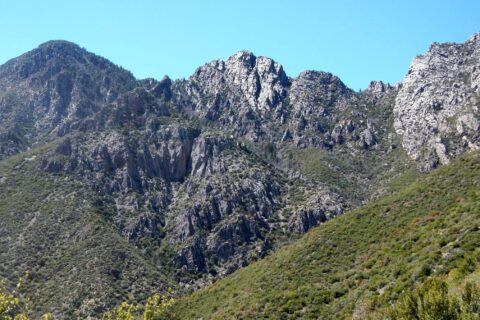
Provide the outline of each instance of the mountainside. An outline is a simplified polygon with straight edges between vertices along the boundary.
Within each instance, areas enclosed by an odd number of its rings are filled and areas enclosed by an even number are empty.
[[[36,143],[42,142],[49,138],[64,134],[72,130],[79,130],[96,129],[95,123],[90,120],[105,106],[117,98],[119,94],[136,86],[136,80],[130,73],[114,65],[106,59],[87,52],[76,45],[65,41],[51,41],[41,45],[36,49],[6,63],[0,67],[0,103],[1,107],[0,130],[0,159],[27,149]]]
[[[129,295],[144,297],[156,287],[176,285],[168,271],[156,267],[150,260],[116,231],[106,220],[97,203],[98,196],[73,177],[65,177],[49,174],[41,170],[41,153],[47,151],[49,146],[11,158],[0,163],[0,187],[1,192],[0,209],[2,220],[0,227],[0,275],[14,281],[29,271],[28,284],[26,288],[33,301],[32,308],[36,313],[50,312],[68,318],[78,317],[82,318],[93,312],[101,312],[104,307],[113,304]]]
[[[409,156],[423,164],[423,168],[428,170],[440,163],[445,165],[453,157],[467,150],[478,149],[479,145],[480,113],[479,107],[480,101],[480,72],[479,68],[480,54],[480,34],[476,34],[463,44],[454,44],[450,43],[442,44],[434,43],[426,55],[416,57],[411,65],[402,87],[398,94],[394,111],[395,115],[395,129],[403,138],[402,143]]]
[[[468,279],[477,281],[480,274],[480,233],[479,229],[480,217],[480,153],[475,153],[464,156],[420,179],[400,192],[343,215],[315,228],[293,244],[285,246],[266,258],[236,272],[208,287],[178,300],[171,311],[171,317],[177,319],[319,319],[364,319],[378,319],[378,311],[384,309],[405,290],[433,275],[443,276],[455,286],[460,286]]]
[[[337,77],[327,72],[306,71],[293,78],[288,77],[279,63],[267,57],[256,57],[252,52],[242,51],[224,61],[216,60],[202,66],[188,79],[137,80],[128,71],[67,41],[51,41],[0,66],[0,216],[2,220],[0,241],[0,276],[12,283],[27,270],[31,273],[30,290],[38,303],[33,310],[37,314],[51,309],[56,316],[69,317],[99,314],[124,299],[142,299],[150,293],[171,287],[179,294],[198,289],[243,267],[294,241],[310,229],[361,205],[401,189],[424,171],[428,171],[464,152],[479,147],[479,36],[475,35],[463,44],[434,44],[426,55],[415,58],[403,83],[393,86],[374,80],[365,91],[354,92]]]

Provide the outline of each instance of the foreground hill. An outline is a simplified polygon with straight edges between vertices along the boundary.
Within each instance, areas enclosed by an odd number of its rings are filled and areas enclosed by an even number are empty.
[[[364,314],[357,319],[365,319],[365,314],[385,307],[403,291],[433,275],[443,276],[455,286],[460,286],[465,279],[479,280],[480,270],[478,264],[480,256],[480,153],[476,152],[461,157],[450,164],[428,174],[401,191],[346,214],[313,229],[294,244],[283,247],[275,253],[191,295],[180,299],[175,305],[172,314],[179,319],[257,319],[261,318],[284,319],[339,319],[348,318],[353,314]]]
[[[28,272],[29,276],[25,289],[28,297],[32,299],[31,307],[35,314],[49,312],[64,318],[83,318],[94,310],[98,313],[108,306],[127,296],[145,297],[154,288],[176,285],[166,269],[159,269],[141,252],[120,235],[116,231],[98,208],[98,197],[81,182],[72,178],[50,175],[40,169],[42,161],[41,154],[54,146],[47,146],[13,157],[0,163],[0,212],[2,212],[0,228],[0,274],[8,275],[8,279],[17,279]]]

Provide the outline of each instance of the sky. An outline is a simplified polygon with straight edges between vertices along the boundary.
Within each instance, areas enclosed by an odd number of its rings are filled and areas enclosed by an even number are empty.
[[[168,74],[173,79],[188,77],[200,66],[214,59],[225,59],[240,50],[248,50],[259,56],[268,56],[281,63],[289,77],[296,77],[302,70],[320,70],[330,72],[338,76],[353,90],[365,89],[371,80],[380,80],[393,84],[402,80],[413,57],[426,52],[432,42],[463,42],[480,30],[480,0],[474,0],[362,0],[329,0],[244,0],[238,1],[216,0],[173,0],[167,1],[131,0],[62,1],[52,0],[0,0],[0,64],[36,47],[45,41],[61,39],[71,41],[129,70],[139,79],[150,77],[159,79]]]

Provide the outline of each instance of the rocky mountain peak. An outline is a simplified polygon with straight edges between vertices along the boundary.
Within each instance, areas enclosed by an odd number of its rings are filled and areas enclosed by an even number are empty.
[[[269,58],[261,56],[257,57],[252,53],[248,51],[241,51],[229,57],[226,61],[215,60],[199,68],[190,79],[190,83],[195,83],[195,90],[194,95],[198,96],[200,101],[194,101],[198,109],[202,110],[206,108],[209,109],[223,105],[241,104],[243,108],[251,108],[263,112],[276,107],[283,100],[286,95],[289,84],[288,78],[280,64]],[[207,102],[205,97],[215,98]],[[232,103],[235,99],[238,103]]]
[[[470,42],[480,42],[480,32],[478,32],[474,34],[467,40]]]
[[[65,69],[71,69],[76,66],[81,65],[91,65],[99,69],[118,68],[106,59],[89,52],[76,44],[63,40],[55,40],[43,43],[36,48],[20,56],[9,61],[0,67],[0,78],[7,76],[11,78],[20,80],[25,79],[39,72],[45,72],[46,77],[52,76]],[[133,80],[133,76],[130,73],[130,76]]]
[[[233,85],[238,85],[240,89],[245,95],[250,105],[258,109],[267,110],[276,106],[283,98],[286,94],[286,88],[288,85],[288,79],[281,65],[270,58],[262,56],[256,57],[253,53],[246,51],[241,51],[230,57],[226,62],[226,70],[227,78]]]
[[[246,51],[241,51],[229,57],[226,61],[226,67],[233,73],[237,73],[241,74],[248,71],[253,72],[257,72],[261,79],[266,77],[271,76],[278,78],[282,85],[287,86],[288,84],[288,78],[285,73],[281,64],[268,57],[262,56],[256,57],[252,52]]]
[[[56,51],[62,54],[63,55],[66,53],[78,52],[87,53],[86,49],[82,49],[79,45],[69,41],[65,40],[50,40],[39,45],[37,51],[38,49],[45,50]]]
[[[381,81],[371,81],[366,91],[374,93],[381,93],[385,92],[394,88],[394,87],[387,83],[387,84]]]
[[[0,142],[7,140],[6,147],[2,147],[4,154],[12,154],[25,149],[37,142],[40,136],[64,134],[73,129],[96,129],[98,122],[93,116],[119,96],[137,86],[137,81],[131,73],[117,66],[106,59],[89,52],[70,42],[61,40],[46,42],[37,48],[7,62],[0,66],[0,119]]]
[[[298,76],[296,80],[306,80],[315,81],[321,84],[323,84],[328,85],[333,83],[341,86],[346,87],[340,79],[336,76],[331,73],[323,71],[309,70],[305,70],[307,71],[302,71]]]
[[[418,56],[412,62],[397,97],[394,109],[395,119],[395,130],[402,136],[404,148],[412,158],[423,163],[423,169],[428,170],[440,163],[444,164],[448,163],[450,158],[469,149],[476,149],[480,144],[479,138],[480,100],[480,43],[478,33],[464,43],[434,43],[426,54]]]
[[[76,44],[68,41],[62,40],[52,40],[39,45],[37,48],[25,54],[25,58],[36,59],[43,60],[45,63],[50,60],[54,59],[69,60],[73,60],[77,62],[83,63],[87,63],[86,57],[90,53]]]
[[[320,71],[314,71],[311,70],[307,71],[301,72],[297,78],[293,80],[289,96],[294,109],[300,111],[300,110],[317,109],[331,106],[341,97],[351,92],[339,78],[331,73]],[[307,114],[311,114],[310,110]]]
[[[251,52],[246,50],[242,50],[231,56],[226,60],[226,64],[232,66],[236,65],[240,65],[243,67],[251,69],[255,67],[257,57]]]

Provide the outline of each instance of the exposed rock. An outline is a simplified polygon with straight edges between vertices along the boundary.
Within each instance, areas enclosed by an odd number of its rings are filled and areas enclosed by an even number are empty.
[[[172,90],[171,92],[172,83],[171,79],[167,76],[166,76],[151,89],[154,94],[158,97],[162,97],[166,100],[170,100],[172,96]]]
[[[64,165],[60,161],[56,160],[51,160],[47,161],[44,161],[44,162],[42,166],[44,171],[51,173],[56,173],[60,172],[63,169]]]
[[[231,57],[225,61],[216,60],[198,69],[190,80],[198,85],[203,95],[210,94],[214,95],[225,92],[227,101],[230,97],[231,93],[237,94],[237,98],[244,98],[252,108],[263,110],[268,110],[278,105],[285,96],[286,92],[285,88],[288,84],[288,79],[281,66],[268,57],[256,57],[251,52],[241,51]],[[208,102],[206,107],[209,107]]]
[[[360,141],[359,141],[362,148],[367,149],[373,145],[376,141],[375,137],[371,130],[368,128],[366,129],[360,133]]]
[[[181,249],[177,256],[177,263],[180,265],[185,266],[188,270],[198,272],[206,271],[206,265],[205,258],[203,254],[203,251],[198,244],[194,244],[194,245],[186,247]]]
[[[233,129],[236,136],[246,136],[255,141],[265,134],[265,129],[262,124],[262,119],[270,112],[275,112],[277,117],[282,118],[281,103],[286,98],[289,81],[281,65],[266,57],[257,57],[250,52],[242,51],[224,61],[215,60],[197,69],[195,73],[186,82],[178,81],[173,86],[174,104],[187,114],[213,121],[219,126],[225,129]]]
[[[303,233],[316,226],[344,212],[344,209],[342,205],[342,202],[337,195],[321,191],[306,202],[305,207],[297,209],[289,218],[288,227],[289,231],[299,233]]]
[[[72,149],[71,140],[69,137],[65,139],[57,146],[56,151],[56,153],[66,156],[70,156],[72,153]]]
[[[450,158],[469,149],[473,149],[480,144],[478,126],[480,115],[480,36],[476,34],[466,42],[462,44],[447,43],[443,44],[434,43],[425,55],[416,57],[411,64],[408,73],[398,94],[394,110],[395,116],[395,131],[402,136],[402,144],[409,155],[420,163],[425,170],[429,170],[438,162],[442,164],[448,163]],[[470,142],[466,145],[462,143],[463,137]]]
[[[295,125],[297,132],[303,131],[307,126],[312,127],[316,125],[322,119],[328,119],[331,109],[338,101],[347,99],[352,93],[341,81],[339,78],[329,73],[314,71],[306,71],[301,73],[293,82],[289,93],[289,97],[292,108],[293,118],[297,119]]]
[[[76,45],[65,41],[52,41],[41,45],[36,49],[29,52],[0,66],[0,111],[2,115],[0,122],[0,141],[2,145],[0,157],[24,150],[46,136],[64,135],[74,129],[91,130],[98,128],[96,114],[104,107],[115,100],[122,92],[133,89],[136,85],[136,80],[130,73],[116,66],[107,60],[90,53]],[[23,124],[21,130],[16,129],[18,122]],[[4,146],[2,140],[6,139],[9,146]]]
[[[285,142],[292,139],[292,136],[288,128],[287,130],[285,130],[282,136],[281,142]]]

